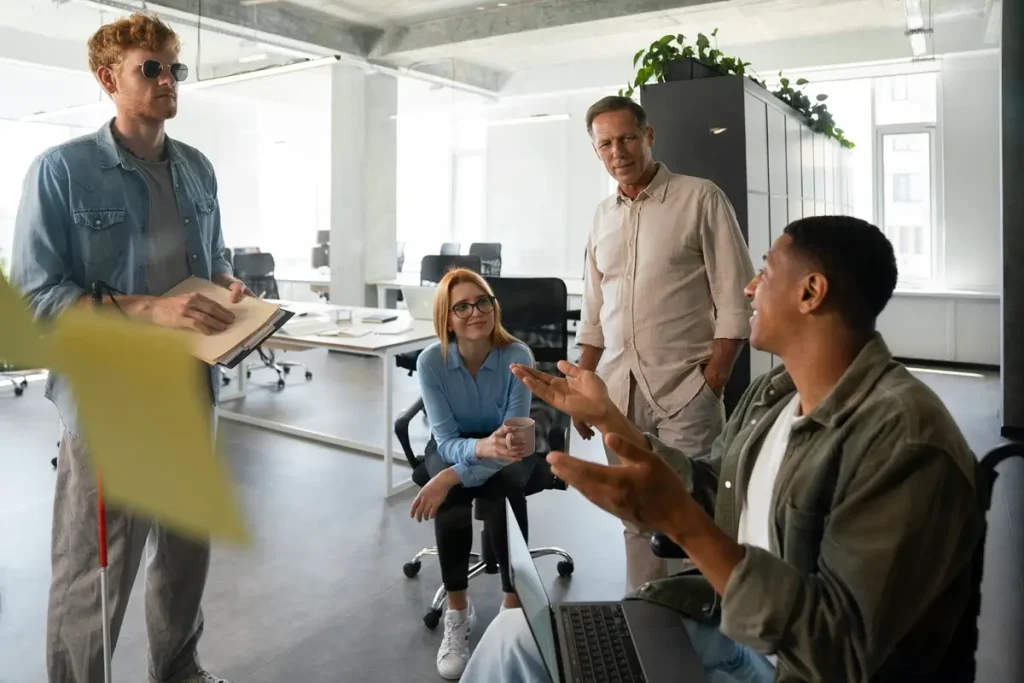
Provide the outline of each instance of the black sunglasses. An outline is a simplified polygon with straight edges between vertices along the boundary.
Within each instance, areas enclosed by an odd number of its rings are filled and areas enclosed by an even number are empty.
[[[471,317],[474,308],[478,310],[481,314],[488,314],[494,310],[495,297],[485,296],[474,302],[461,302],[451,306],[451,310],[459,319],[467,319]]]
[[[188,67],[184,64],[180,63],[176,63],[165,65],[156,60],[145,60],[140,66],[142,73],[147,79],[154,80],[160,77],[165,66],[168,67],[172,76],[177,83],[187,79],[189,72]]]

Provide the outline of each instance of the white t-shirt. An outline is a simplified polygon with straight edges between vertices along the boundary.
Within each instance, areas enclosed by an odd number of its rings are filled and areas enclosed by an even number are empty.
[[[776,477],[787,449],[792,428],[798,420],[798,412],[800,408],[798,393],[780,413],[765,438],[756,459],[743,503],[739,519],[738,542],[758,547],[770,551],[770,525],[772,521],[771,505]]]

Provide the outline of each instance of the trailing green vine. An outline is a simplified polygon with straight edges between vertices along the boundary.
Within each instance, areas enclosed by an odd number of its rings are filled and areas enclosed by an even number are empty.
[[[634,56],[633,67],[637,70],[634,80],[618,92],[621,96],[632,97],[637,89],[653,80],[660,83],[665,82],[667,70],[672,63],[693,59],[722,75],[733,75],[747,77],[759,85],[767,89],[766,83],[750,68],[751,64],[739,58],[727,56],[711,41],[717,37],[717,27],[709,37],[700,32],[694,45],[689,44],[683,34],[665,36],[655,41],[647,48],[639,50]],[[798,79],[794,85],[780,73],[780,87],[771,93],[799,112],[807,124],[813,131],[834,139],[844,148],[854,148],[854,143],[845,137],[843,129],[836,127],[834,118],[825,105],[827,95],[819,94],[813,104],[801,87],[810,82],[804,78]]]

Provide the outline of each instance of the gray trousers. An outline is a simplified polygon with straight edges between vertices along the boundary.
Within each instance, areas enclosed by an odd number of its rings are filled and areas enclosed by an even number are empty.
[[[151,683],[179,683],[199,670],[196,646],[204,627],[200,605],[206,581],[210,557],[209,544],[175,535],[149,520],[110,506],[106,508],[108,547],[108,578],[112,645],[116,643],[131,591],[148,541],[145,592],[145,615],[149,644],[149,675]],[[103,683],[103,653],[97,522],[96,478],[81,440],[64,431],[60,445],[52,531],[52,570],[47,629],[47,663],[49,683]]]
[[[629,404],[621,412],[643,432],[653,434],[666,444],[680,450],[687,458],[708,454],[713,443],[723,430],[725,423],[724,403],[708,386],[703,386],[698,394],[679,412],[667,418],[658,417],[634,379],[630,374]],[[669,566],[667,561],[654,555],[650,548],[650,541],[653,530],[641,528],[630,522],[624,522],[624,531],[627,571],[626,594],[632,592],[647,582],[667,577],[669,573]],[[618,464],[619,457],[606,447],[606,453],[610,464]]]

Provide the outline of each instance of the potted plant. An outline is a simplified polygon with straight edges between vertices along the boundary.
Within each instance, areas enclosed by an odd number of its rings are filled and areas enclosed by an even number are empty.
[[[633,65],[636,70],[635,78],[619,94],[626,97],[632,97],[637,89],[653,80],[660,83],[730,75],[747,77],[762,87],[767,87],[764,81],[756,77],[749,63],[735,57],[728,57],[712,43],[718,32],[717,27],[709,37],[699,32],[695,45],[688,44],[683,34],[665,36],[655,41],[647,48],[639,50],[634,56]],[[807,79],[797,79],[795,89],[780,71],[780,87],[771,93],[800,113],[809,127],[814,131],[835,139],[844,147],[851,148],[855,145],[845,137],[842,129],[835,126],[834,118],[824,103],[828,96],[820,93],[813,104],[800,88],[808,83]]]

